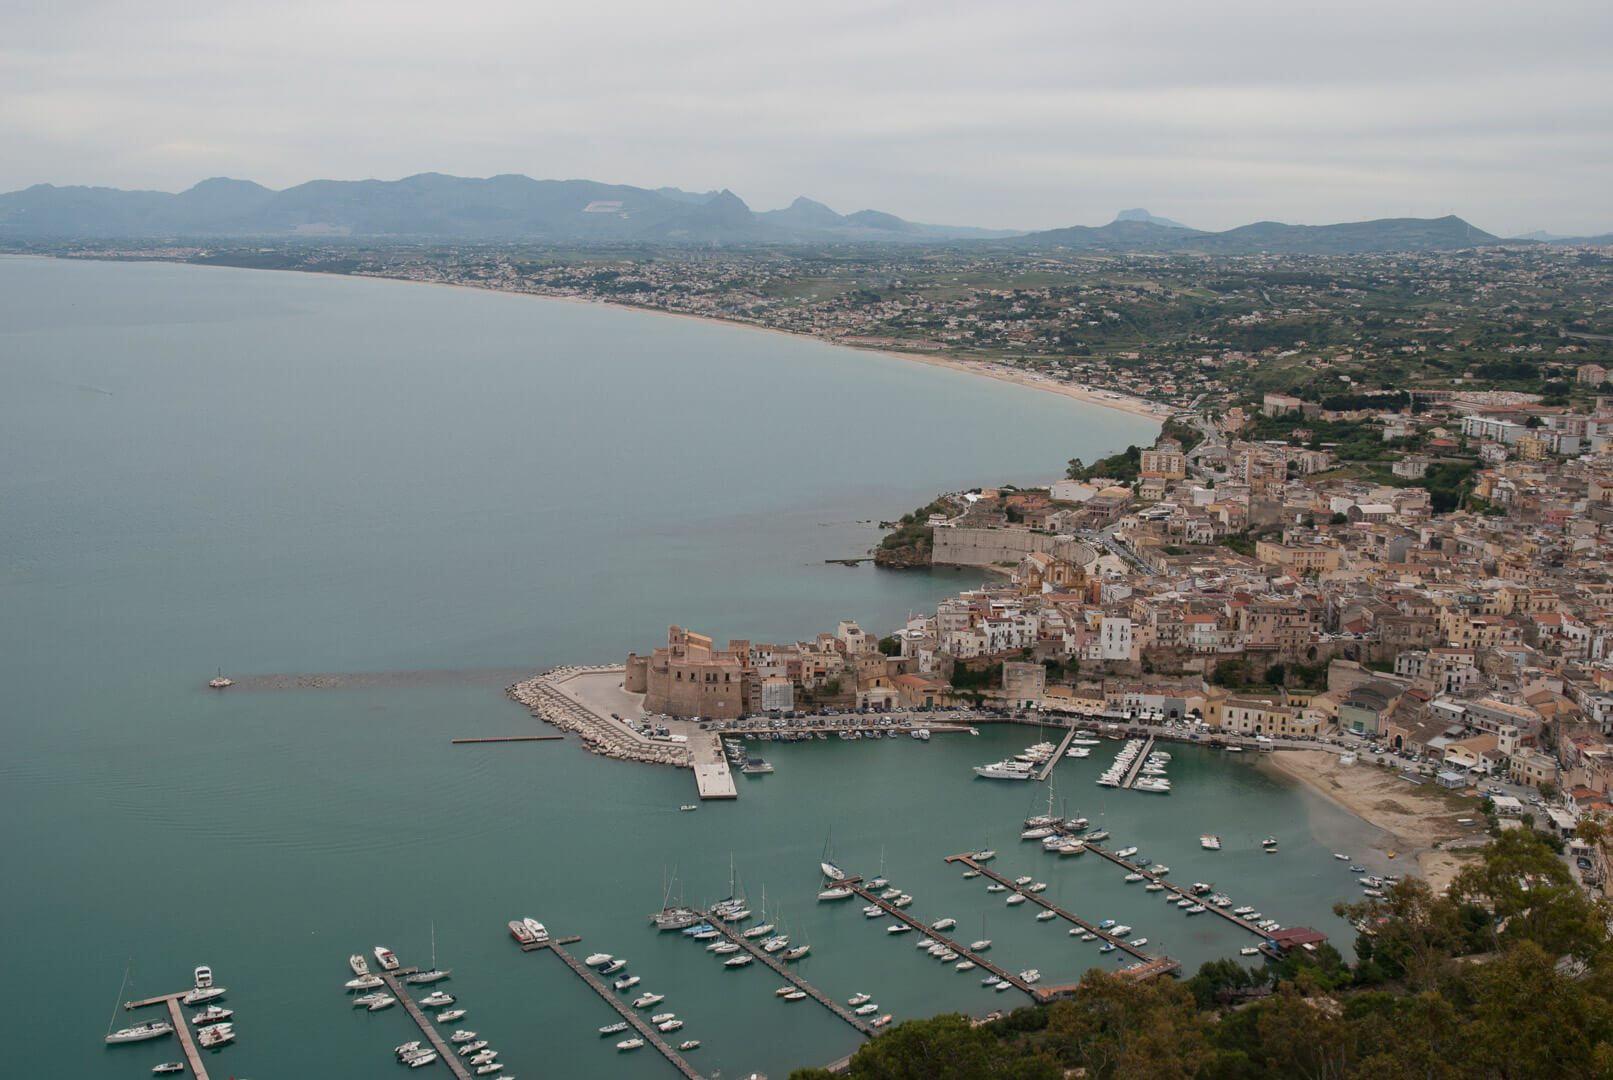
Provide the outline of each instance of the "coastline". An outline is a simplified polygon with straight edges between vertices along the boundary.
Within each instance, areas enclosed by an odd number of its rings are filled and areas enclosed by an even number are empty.
[[[1259,756],[1264,765],[1351,813],[1355,817],[1387,834],[1392,844],[1384,853],[1415,860],[1417,876],[1425,878],[1436,893],[1444,891],[1472,852],[1462,854],[1434,848],[1438,844],[1474,833],[1456,823],[1461,811],[1452,808],[1441,793],[1431,792],[1400,779],[1395,771],[1365,764],[1343,765],[1336,754],[1312,750],[1285,750]]]

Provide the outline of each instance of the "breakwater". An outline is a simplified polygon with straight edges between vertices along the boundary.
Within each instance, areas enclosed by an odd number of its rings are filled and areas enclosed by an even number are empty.
[[[565,685],[580,676],[613,674],[625,671],[620,665],[558,667],[507,687],[507,696],[531,710],[531,714],[564,731],[576,733],[589,751],[606,757],[689,768],[693,763],[688,743],[658,739],[641,734],[625,721],[604,713],[566,692]]]

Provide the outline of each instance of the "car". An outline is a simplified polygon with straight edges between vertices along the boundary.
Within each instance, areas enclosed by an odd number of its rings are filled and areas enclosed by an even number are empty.
[[[1592,865],[1589,859],[1583,856],[1581,856],[1576,858],[1576,863],[1579,868],[1583,870],[1592,870]]]

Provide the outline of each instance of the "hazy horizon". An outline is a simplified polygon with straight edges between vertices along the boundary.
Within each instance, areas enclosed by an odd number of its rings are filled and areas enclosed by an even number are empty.
[[[1204,7],[1171,0],[1148,11],[1032,1],[985,9],[961,3],[828,3],[772,10],[696,0],[675,10],[640,0],[609,0],[586,9],[538,9],[510,0],[469,0],[450,11],[420,2],[190,3],[154,0],[129,20],[99,0],[66,1],[9,12],[0,75],[0,135],[11,150],[0,164],[0,190],[42,183],[179,191],[208,176],[233,176],[280,189],[314,179],[397,178],[429,170],[470,177],[510,173],[700,191],[730,188],[757,211],[786,206],[800,194],[844,212],[873,207],[918,222],[1027,230],[1105,223],[1130,206],[1212,231],[1264,220],[1308,224],[1453,214],[1496,234],[1596,235],[1613,229],[1613,108],[1600,44],[1613,36],[1613,8],[1588,3],[1424,5],[1373,3],[1319,13],[1263,1]]]

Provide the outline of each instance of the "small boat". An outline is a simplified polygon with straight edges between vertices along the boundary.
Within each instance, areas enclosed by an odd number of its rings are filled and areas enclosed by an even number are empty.
[[[598,1029],[600,1035],[603,1036],[619,1033],[628,1029],[629,1025],[626,1021],[620,1021],[609,1025],[603,1026]]]
[[[1252,906],[1244,905],[1232,909],[1232,914],[1240,916],[1246,916],[1255,910]]]
[[[986,887],[986,892],[997,893],[1007,891],[1007,886],[994,882]]]
[[[873,1014],[878,1012],[879,1006],[873,1003],[865,1003],[858,1006],[854,1011],[856,1015],[864,1016]]]
[[[693,1040],[686,1040],[678,1045],[679,1051],[688,1051],[698,1048],[701,1044],[700,1040]]]
[[[1109,838],[1110,834],[1108,830],[1100,828],[1100,829],[1087,834],[1085,838],[1088,842],[1100,842]]]
[[[877,1029],[885,1026],[892,1022],[893,1017],[892,1014],[884,1014],[872,1021],[871,1026]]]
[[[414,1052],[419,1050],[421,1044],[419,1040],[407,1042],[394,1048],[394,1053],[400,1056]]]
[[[1346,854],[1342,854],[1334,851],[1333,856],[1336,860],[1348,862],[1350,857]]]
[[[664,1000],[665,995],[656,993],[647,992],[642,994],[631,1003],[634,1008],[639,1009],[647,1008]]]
[[[971,879],[981,876],[981,872],[979,870],[971,869],[965,871],[962,875],[962,879]]]
[[[380,1011],[387,1008],[396,1003],[397,998],[387,995],[383,995],[368,1005],[368,1011]]]
[[[1185,913],[1188,915],[1194,915],[1202,913],[1207,910],[1206,906],[1202,904],[1195,904],[1185,909]]]
[[[807,997],[807,992],[797,989],[783,995],[783,999],[787,1001],[796,1001],[801,1000]]]
[[[629,1051],[639,1049],[644,1045],[644,1039],[635,1037],[618,1042],[616,1046],[619,1051]]]
[[[1036,882],[1027,887],[1027,891],[1034,894],[1044,892],[1048,887],[1046,882]]]
[[[1089,931],[1080,933],[1080,940],[1087,942],[1098,940],[1098,934]],[[1072,930],[1071,933],[1075,933],[1077,931]]]
[[[1036,916],[1037,921],[1045,921],[1053,919],[1057,917],[1057,912],[1050,910],[1045,910]]]
[[[1023,887],[1029,884],[1033,881],[1032,876],[1026,875],[1014,879],[1014,885]]]
[[[1139,849],[1133,845],[1116,851],[1115,855],[1120,858],[1129,858],[1137,854]]]
[[[1107,931],[1116,924],[1116,920],[1110,919],[1102,920],[1098,925],[1098,929],[1101,931]]]
[[[1150,882],[1144,886],[1145,891],[1154,892],[1163,891],[1165,887],[1162,883],[1156,881],[1154,882]]]
[[[1133,948],[1140,948],[1144,946],[1148,943],[1148,939],[1145,937],[1139,937],[1131,940],[1129,943]]]
[[[1016,893],[1006,898],[1006,906],[1012,906],[1026,902],[1025,894]]]
[[[377,945],[373,950],[375,957],[384,970],[390,971],[395,970],[400,966],[400,962],[392,951],[384,946]]]
[[[980,939],[971,943],[969,948],[971,952],[977,953],[985,951],[991,947],[992,943],[990,939]]]
[[[650,1023],[658,1025],[667,1021],[675,1018],[675,1013],[669,1011],[655,1014],[650,1017]]]
[[[1131,926],[1124,924],[1116,924],[1109,932],[1111,936],[1118,938],[1123,937],[1132,930]]]
[[[360,954],[352,954],[349,958],[349,963],[354,975],[360,977],[369,975],[367,963],[366,959]]]
[[[1012,988],[1012,984],[1008,981],[1004,979],[999,979],[993,984],[993,988],[999,992]]]
[[[741,954],[729,958],[722,963],[726,968],[737,968],[749,965],[754,961],[754,957],[749,954]]]
[[[1150,872],[1156,876],[1161,876],[1168,875],[1172,869],[1169,866],[1163,865],[1152,867]]]
[[[617,959],[600,969],[600,973],[607,976],[613,975],[625,968],[627,965],[627,961],[621,959]]]
[[[436,1023],[450,1023],[461,1019],[467,1014],[467,1010],[462,1008],[455,1008],[440,1013],[435,1017]]]
[[[904,908],[912,903],[913,899],[910,895],[903,893],[892,902],[895,907],[900,908]]]
[[[453,996],[438,990],[420,999],[419,1004],[431,1008],[438,1008],[454,1004]]]
[[[699,805],[693,804],[684,804],[679,807],[680,811],[688,812],[697,810]]]
[[[474,1069],[475,1075],[489,1075],[494,1074],[502,1070],[505,1066],[495,1062],[479,1065]]]
[[[1144,880],[1144,875],[1141,873],[1133,872],[1125,875],[1123,879],[1126,883],[1132,883],[1139,882]]]
[[[1116,945],[1112,942],[1106,942],[1098,951],[1102,953],[1106,953],[1114,951],[1116,949]]]
[[[591,967],[606,965],[612,962],[613,958],[611,954],[601,953],[594,953],[586,957],[584,963]]]
[[[449,1041],[456,1044],[468,1042],[474,1040],[478,1034],[474,1031],[466,1030],[456,1030],[450,1037]],[[627,1025],[623,1022],[618,1030],[624,1029]]]
[[[1348,868],[1351,873],[1366,873],[1366,867],[1359,865],[1353,865]]]
[[[775,996],[781,997],[793,992],[798,988],[792,984],[784,984],[775,990]]]
[[[847,899],[854,895],[853,889],[846,886],[832,886],[820,891],[816,898],[820,901],[833,901]]]
[[[848,999],[847,1004],[852,1007],[863,1005],[871,1000],[871,995],[866,993],[859,992]]]
[[[955,965],[955,970],[962,971],[971,970],[977,966],[974,961],[964,960]]]
[[[362,990],[369,990],[385,985],[380,977],[373,975],[364,975],[348,980],[344,985],[345,989]]]
[[[1222,846],[1222,842],[1219,836],[1205,834],[1200,837],[1201,847],[1207,850],[1220,850]]]
[[[184,1072],[186,1067],[183,1062],[166,1062],[153,1067],[152,1074],[171,1074]]]
[[[869,905],[861,909],[864,915],[869,918],[873,918],[877,917],[883,913],[883,909],[877,905]]]
[[[1240,949],[1240,955],[1247,956],[1258,955],[1260,950],[1256,947],[1244,947]]]
[[[467,1057],[474,1054],[487,1047],[490,1043],[486,1040],[479,1039],[467,1043],[459,1047],[457,1051],[459,1056],[463,1057]]]
[[[104,1040],[110,1044],[138,1041],[159,1037],[173,1033],[174,1029],[169,1022],[161,1020],[152,1020],[107,1034]]]
[[[636,975],[622,977],[614,981],[613,985],[616,990],[620,991],[628,989],[636,985],[641,981],[641,977]]]
[[[1041,980],[1041,974],[1039,970],[1035,969],[1028,969],[1019,973],[1019,978],[1030,985]]]
[[[939,931],[944,931],[954,928],[957,924],[956,919],[948,917],[937,920],[930,925],[931,929]]]
[[[411,1068],[420,1068],[437,1060],[438,1056],[436,1050],[426,1049],[418,1053],[401,1056],[401,1060]]]
[[[233,1015],[233,1010],[222,1006],[213,1005],[193,1015],[191,1019],[192,1025],[203,1026],[227,1020]]]
[[[223,1045],[235,1039],[235,1034],[228,1024],[224,1024],[204,1029],[198,1033],[197,1042],[202,1048],[211,1048]]]
[[[889,925],[886,929],[887,933],[892,935],[909,932],[913,927],[903,923]]]
[[[367,1006],[386,996],[384,993],[376,992],[372,992],[355,996],[352,1000],[353,1006]]]

